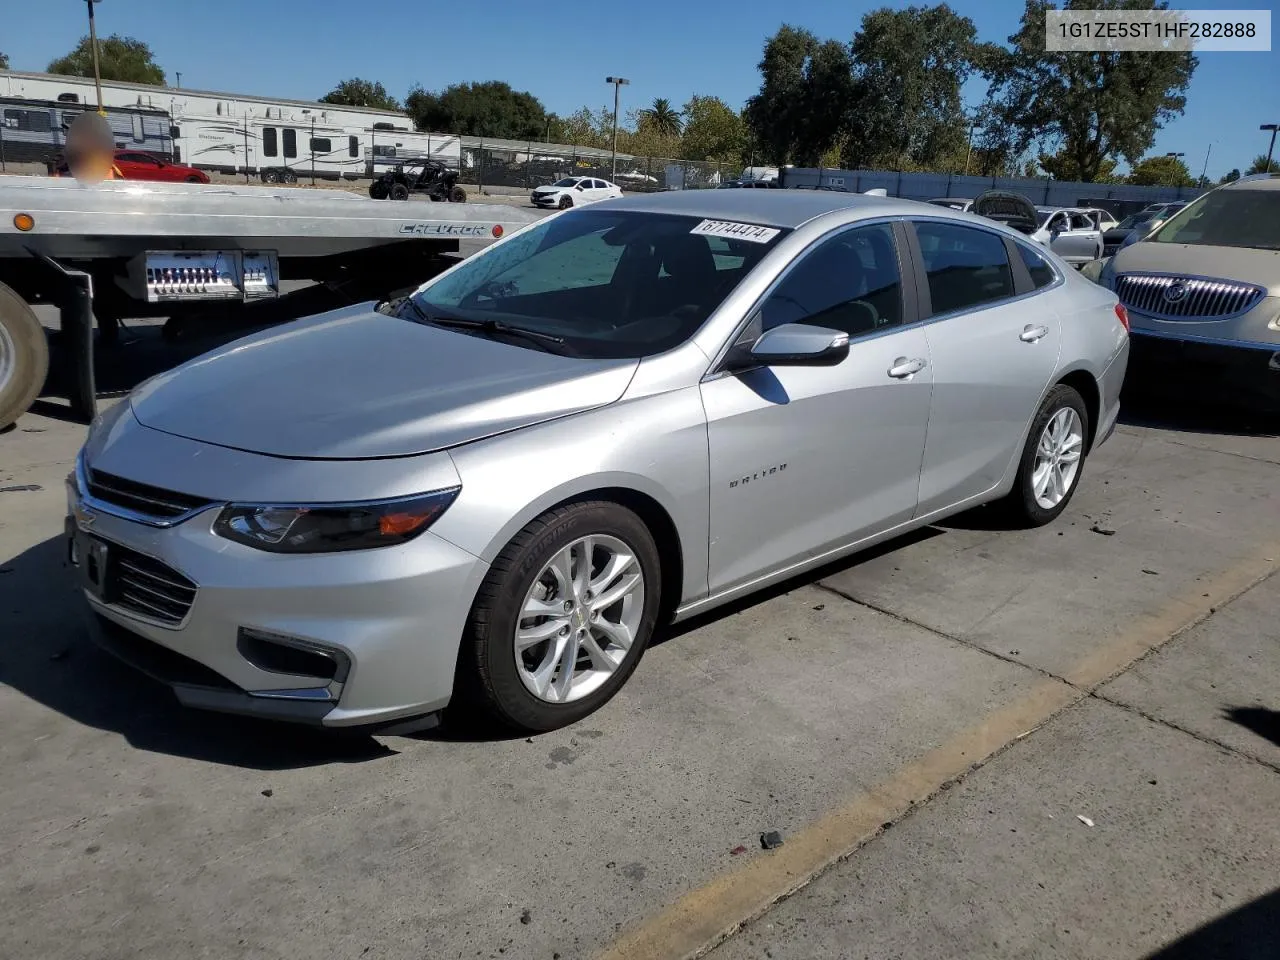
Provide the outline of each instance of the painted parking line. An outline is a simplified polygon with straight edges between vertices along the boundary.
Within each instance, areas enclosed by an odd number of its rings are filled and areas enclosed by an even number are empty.
[[[1280,542],[1253,551],[1203,586],[1198,597],[1178,599],[1158,614],[1140,619],[1078,662],[1062,679],[1046,678],[1019,699],[990,713],[978,724],[906,766],[878,786],[857,795],[786,840],[784,846],[717,876],[626,931],[599,955],[597,960],[690,960],[703,955],[779,901],[801,889],[832,865],[848,857],[901,817],[1081,699],[1143,657],[1194,626],[1271,575],[1280,565]]]

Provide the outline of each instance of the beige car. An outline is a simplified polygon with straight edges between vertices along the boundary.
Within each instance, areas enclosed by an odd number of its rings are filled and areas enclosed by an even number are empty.
[[[1208,192],[1183,208],[1148,236],[1123,248],[1102,266],[1097,282],[1114,291],[1128,312],[1132,329],[1136,370],[1149,365],[1152,360],[1189,360],[1209,377],[1221,377],[1228,390],[1260,391],[1264,399],[1280,406],[1280,174],[1246,177]]]

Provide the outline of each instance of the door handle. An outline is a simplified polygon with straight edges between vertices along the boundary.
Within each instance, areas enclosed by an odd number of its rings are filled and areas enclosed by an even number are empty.
[[[927,361],[919,358],[911,359],[904,357],[899,357],[894,361],[894,365],[887,371],[889,376],[896,379],[908,379],[922,370],[927,366]]]
[[[1041,326],[1027,324],[1020,335],[1020,339],[1024,342],[1033,343],[1046,336],[1049,332],[1048,326],[1039,325]]]

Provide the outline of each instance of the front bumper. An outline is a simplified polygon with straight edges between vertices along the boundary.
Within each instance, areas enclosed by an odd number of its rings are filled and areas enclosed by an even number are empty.
[[[472,598],[487,568],[481,560],[427,532],[403,545],[349,553],[284,556],[258,551],[220,538],[211,530],[219,505],[165,529],[106,513],[74,476],[68,479],[67,553],[86,603],[90,636],[103,648],[171,687],[181,702],[191,707],[334,727],[425,725],[451,698],[458,650]]]
[[[1228,388],[1260,393],[1280,403],[1280,343],[1265,343],[1211,338],[1135,329],[1131,333],[1134,355],[1133,368],[1138,377],[1156,374],[1163,366],[1176,365],[1194,369],[1205,380],[1220,383]]]

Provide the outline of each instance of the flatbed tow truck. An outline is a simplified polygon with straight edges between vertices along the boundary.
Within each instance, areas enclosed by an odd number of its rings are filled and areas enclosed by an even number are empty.
[[[0,431],[30,408],[44,387],[50,361],[48,337],[31,307],[47,303],[60,309],[64,388],[74,416],[86,422],[95,417],[94,326],[101,342],[114,342],[124,318],[165,317],[165,336],[177,336],[192,323],[270,324],[365,300],[386,298],[415,287],[449,265],[445,255],[458,252],[462,241],[489,243],[538,219],[533,211],[488,204],[389,204],[337,190],[114,181],[89,186],[67,178],[0,176]],[[290,292],[282,291],[282,281],[312,281],[312,285]]]

